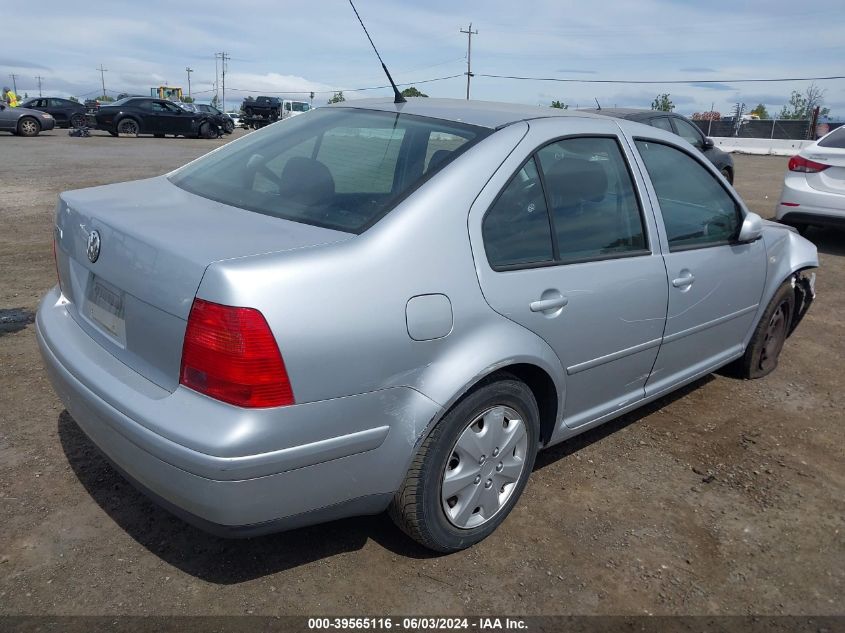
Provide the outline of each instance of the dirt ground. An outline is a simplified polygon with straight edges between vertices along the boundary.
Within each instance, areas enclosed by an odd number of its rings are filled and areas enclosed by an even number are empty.
[[[386,516],[358,518],[247,541],[224,541],[186,525],[140,495],[113,470],[64,410],[45,377],[30,320],[39,298],[56,281],[51,248],[52,212],[59,191],[161,174],[225,142],[181,139],[69,138],[63,130],[28,139],[0,135],[0,309],[23,309],[15,323],[0,323],[0,614],[632,614],[842,614],[845,603],[845,366],[845,232],[811,231],[821,253],[817,302],[786,346],[777,372],[753,383],[714,375],[648,407],[541,454],[529,485],[514,512],[493,536],[467,552],[435,557],[403,537]],[[786,158],[737,156],[737,188],[753,210],[770,218],[780,190]]]

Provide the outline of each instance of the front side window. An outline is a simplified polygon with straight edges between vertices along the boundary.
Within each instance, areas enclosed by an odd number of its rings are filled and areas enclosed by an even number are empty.
[[[186,166],[170,177],[173,183],[195,194],[233,206],[285,219],[357,233],[368,228],[425,179],[447,164],[474,143],[490,133],[489,129],[425,117],[352,108],[319,109],[268,127]],[[433,169],[423,170],[430,138],[435,134],[455,135],[465,142],[447,156]]]
[[[611,138],[572,138],[553,143],[542,148],[537,154],[543,174],[558,251],[558,259],[564,262],[607,257],[644,251],[647,247],[640,208],[631,178],[617,141]]]
[[[703,147],[702,134],[697,127],[683,119],[675,117],[674,122],[677,130],[677,134],[683,138],[692,145],[700,149]]]
[[[500,268],[550,262],[554,260],[551,228],[542,185],[533,157],[515,174],[485,216],[482,225],[483,240],[488,259],[492,267]]]
[[[697,160],[677,148],[653,141],[637,140],[636,145],[643,160],[657,195],[671,251],[726,244],[736,239],[739,233],[742,219],[741,212],[738,204],[721,185],[713,174]]]

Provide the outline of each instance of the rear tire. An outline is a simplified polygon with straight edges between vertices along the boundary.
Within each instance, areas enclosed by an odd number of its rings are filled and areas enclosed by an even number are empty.
[[[778,364],[779,357],[785,341],[791,330],[795,304],[795,292],[792,287],[791,280],[787,280],[780,286],[764,312],[755,329],[744,355],[737,363],[737,369],[741,378],[754,379],[763,377],[774,371]]]
[[[34,117],[23,117],[18,121],[17,131],[18,135],[26,137],[34,137],[38,135],[41,130],[40,124]]]
[[[117,125],[117,132],[120,134],[125,134],[133,136],[138,136],[140,128],[138,124],[134,119],[128,118],[124,118],[119,121]]]
[[[78,128],[86,127],[86,117],[83,115],[78,113],[72,115],[70,119],[70,123],[71,127]]]
[[[498,380],[482,384],[462,399],[449,411],[424,440],[412,462],[404,481],[391,503],[390,516],[401,530],[427,548],[444,553],[465,549],[489,536],[504,520],[517,502],[524,489],[533,468],[539,441],[539,412],[535,398],[527,385],[510,375],[502,374]]]
[[[223,121],[223,131],[227,134],[231,134],[234,130],[235,126],[233,121],[230,119]]]

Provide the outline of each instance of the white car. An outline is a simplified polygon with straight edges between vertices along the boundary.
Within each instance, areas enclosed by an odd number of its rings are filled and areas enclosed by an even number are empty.
[[[240,113],[238,112],[227,112],[226,115],[231,118],[233,122],[235,127],[239,127],[240,125]]]
[[[790,159],[779,204],[777,208],[776,219],[781,222],[796,227],[803,233],[808,226],[836,226],[845,228],[845,125],[834,130],[804,149]]]

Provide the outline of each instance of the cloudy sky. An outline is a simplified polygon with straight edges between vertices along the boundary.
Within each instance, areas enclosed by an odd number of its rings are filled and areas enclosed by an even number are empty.
[[[790,1],[605,0],[601,2],[486,0],[357,0],[356,5],[398,83],[412,83],[432,97],[465,97],[465,77],[421,83],[425,80],[460,74],[466,70],[466,36],[458,31],[473,23],[472,62],[474,73],[591,80],[683,80],[683,84],[614,84],[508,80],[478,76],[472,80],[472,98],[536,104],[558,99],[574,106],[589,107],[596,97],[603,106],[648,107],[657,93],[668,92],[680,113],[717,109],[726,114],[738,100],[752,107],[762,101],[771,112],[779,111],[793,89],[803,90],[808,82],[766,83],[695,83],[707,80],[845,75],[845,3],[841,0],[818,0],[811,5]],[[16,74],[18,93],[38,94],[36,75],[41,76],[44,95],[88,97],[101,93],[99,65],[105,66],[106,91],[148,94],[150,87],[165,83],[187,87],[186,66],[193,68],[192,89],[197,100],[210,99],[215,79],[215,50],[231,54],[226,81],[228,106],[233,107],[243,95],[274,91],[317,91],[315,104],[324,103],[334,89],[343,89],[348,98],[390,94],[387,90],[352,91],[385,84],[381,70],[346,0],[224,0],[172,0],[65,2],[42,0],[37,5],[14,2],[3,11],[0,82],[11,85],[10,73]],[[819,81],[833,116],[845,117],[845,80]]]

